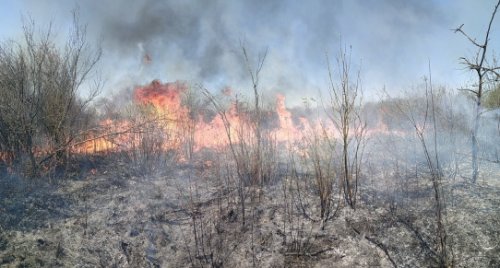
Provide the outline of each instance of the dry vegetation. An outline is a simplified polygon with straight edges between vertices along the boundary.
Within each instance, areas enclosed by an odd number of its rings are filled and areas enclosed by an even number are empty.
[[[0,55],[0,266],[13,267],[500,267],[500,176],[498,116],[479,117],[483,83],[480,72],[489,71],[491,78],[497,68],[479,69],[480,81],[472,113],[465,95],[432,85],[431,73],[414,92],[395,97],[388,96],[375,103],[363,102],[359,77],[351,68],[350,52],[341,49],[335,65],[328,63],[329,97],[322,107],[307,107],[291,112],[283,106],[273,107],[265,103],[259,79],[265,68],[266,52],[257,57],[255,66],[248,50],[242,45],[243,63],[247,68],[253,94],[247,98],[225,92],[218,95],[200,85],[154,82],[135,90],[134,102],[121,105],[107,102],[100,106],[78,94],[100,57],[100,50],[89,47],[85,40],[85,27],[78,26],[76,15],[74,33],[65,49],[59,50],[51,40],[50,32],[38,40],[32,26],[25,28],[25,40],[21,43],[1,43]],[[218,126],[217,137],[199,138]]]

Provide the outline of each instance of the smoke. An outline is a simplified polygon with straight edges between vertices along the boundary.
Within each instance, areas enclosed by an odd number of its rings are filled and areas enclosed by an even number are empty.
[[[319,2],[302,9],[283,1],[253,1],[246,3],[236,3],[224,1],[171,1],[167,3],[154,1],[118,1],[105,6],[114,7],[107,9],[97,8],[97,3],[89,3],[87,8],[98,11],[91,14],[92,18],[102,33],[105,50],[112,51],[114,58],[136,56],[138,46],[151,57],[152,64],[148,68],[150,72],[143,75],[164,80],[194,80],[220,87],[226,84],[239,88],[248,86],[248,75],[242,56],[240,45],[244,45],[250,52],[251,61],[256,60],[257,55],[268,48],[270,52],[262,76],[268,87],[281,88],[285,90],[307,86],[307,69],[318,68],[311,62],[318,61],[323,64],[323,55],[326,43],[334,42],[339,36],[334,17],[327,23],[320,23],[328,16],[327,11],[336,9],[333,4],[324,5],[322,9]],[[317,14],[318,10],[325,10],[323,14]]]
[[[452,83],[463,80],[464,72],[459,70],[458,57],[463,56],[467,43],[449,30],[465,22],[474,36],[485,28],[476,22],[481,18],[486,22],[492,2],[457,1],[453,5],[436,1],[432,2],[387,0],[383,1],[306,1],[222,1],[173,0],[169,1],[139,0],[105,0],[78,2],[82,21],[88,23],[89,33],[94,39],[101,40],[105,55],[102,64],[109,87],[114,88],[134,84],[144,84],[156,79],[164,81],[184,80],[203,84],[215,90],[228,86],[241,90],[250,89],[250,80],[242,56],[240,44],[244,44],[251,53],[251,60],[256,61],[258,54],[269,48],[268,57],[262,73],[261,84],[264,90],[285,92],[290,103],[299,103],[302,97],[316,96],[318,90],[327,88],[326,50],[333,59],[343,45],[352,46],[354,67],[361,68],[364,88],[373,92],[387,86],[389,90],[400,90],[427,74],[428,59],[432,61],[437,82]],[[55,18],[65,24],[69,21],[71,9],[76,6],[75,2],[62,0],[49,2],[26,0],[24,8],[37,19],[46,20]]]

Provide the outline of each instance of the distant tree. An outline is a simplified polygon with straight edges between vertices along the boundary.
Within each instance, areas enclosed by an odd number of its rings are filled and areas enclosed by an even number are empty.
[[[484,106],[489,109],[499,109],[500,107],[500,84],[496,84],[494,88],[485,95],[485,97]]]
[[[496,66],[496,61],[493,60],[493,67],[487,59],[487,50],[489,42],[489,38],[492,24],[494,20],[497,10],[500,4],[500,0],[499,0],[495,6],[488,25],[485,38],[483,43],[479,43],[476,39],[472,38],[462,30],[463,24],[453,31],[463,34],[472,44],[478,48],[476,55],[472,58],[461,57],[460,60],[467,68],[473,71],[477,74],[477,83],[476,88],[470,89],[464,89],[473,95],[475,101],[474,120],[471,134],[472,148],[472,182],[476,182],[479,174],[478,157],[478,142],[477,138],[483,98],[485,94],[487,84],[493,81],[497,81],[500,77],[500,66]]]

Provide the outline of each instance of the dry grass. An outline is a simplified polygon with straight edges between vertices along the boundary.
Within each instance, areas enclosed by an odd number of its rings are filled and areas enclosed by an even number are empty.
[[[362,185],[359,207],[354,211],[345,207],[322,231],[321,224],[306,219],[293,203],[293,197],[284,198],[283,180],[263,188],[260,201],[247,199],[247,228],[241,228],[237,194],[234,189],[221,187],[220,172],[215,166],[207,167],[201,160],[196,164],[171,166],[161,174],[145,177],[133,176],[125,163],[116,162],[100,167],[96,175],[90,175],[60,182],[57,186],[38,186],[29,193],[23,190],[5,190],[8,183],[2,178],[2,219],[0,239],[0,265],[7,267],[172,267],[213,267],[218,265],[240,267],[392,267],[387,255],[374,241],[379,242],[399,267],[424,267],[436,265],[432,261],[433,218],[432,199],[424,194],[416,198],[409,194],[406,201],[391,205],[389,196],[375,185]],[[466,183],[459,179],[444,186],[447,190],[453,189],[454,206],[448,205],[446,217],[447,228],[456,267],[494,267],[499,265],[500,246],[499,201],[498,165],[483,166],[484,172],[477,185]],[[420,184],[420,191],[427,192],[430,185]],[[419,206],[406,206],[411,201]],[[428,250],[422,240],[431,245]],[[9,223],[6,218],[18,220]]]

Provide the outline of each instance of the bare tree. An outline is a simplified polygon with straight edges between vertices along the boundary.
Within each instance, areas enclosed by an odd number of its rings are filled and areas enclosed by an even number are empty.
[[[339,84],[335,83],[331,66],[327,54],[327,60],[330,88],[330,99],[328,115],[336,130],[340,137],[341,153],[342,162],[340,170],[341,185],[344,193],[344,199],[351,208],[355,209],[358,186],[358,180],[361,173],[361,165],[365,140],[366,124],[361,117],[360,111],[362,100],[362,95],[359,71],[353,79],[351,72],[351,61],[350,57],[351,53],[347,54],[347,49],[342,49],[337,60],[337,64],[339,68]]]
[[[475,106],[473,118],[473,125],[471,133],[472,151],[472,182],[476,182],[479,174],[478,157],[478,141],[477,137],[479,129],[479,124],[481,113],[482,103],[482,99],[485,93],[485,87],[487,83],[496,80],[500,79],[500,67],[496,65],[494,60],[492,66],[487,57],[487,51],[490,33],[492,24],[499,6],[500,6],[500,0],[499,0],[495,6],[489,22],[484,41],[483,43],[479,43],[476,39],[471,37],[462,30],[463,24],[454,30],[456,34],[458,32],[467,38],[478,49],[473,59],[462,57],[460,59],[462,64],[477,74],[477,88],[471,89],[463,89],[473,94],[475,101]]]

